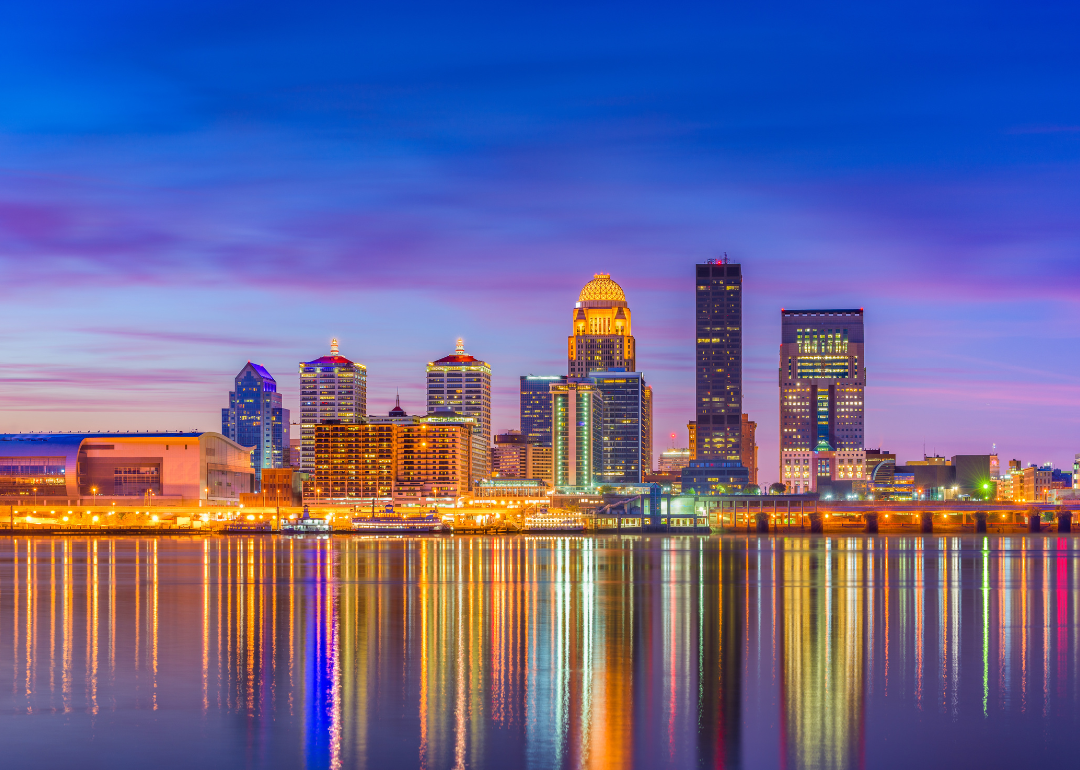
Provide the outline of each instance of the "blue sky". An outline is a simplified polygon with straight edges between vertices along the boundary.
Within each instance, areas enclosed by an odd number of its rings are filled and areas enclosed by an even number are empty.
[[[0,334],[0,430],[216,428],[232,378],[249,358],[270,368],[295,407],[297,362],[325,353],[331,336],[369,369],[371,412],[388,411],[398,388],[409,411],[421,409],[424,363],[449,352],[457,335],[495,370],[495,428],[517,427],[516,376],[563,372],[572,301],[593,272],[608,272],[625,287],[634,313],[640,367],[657,390],[657,449],[684,441],[693,398],[692,265],[725,252],[745,265],[745,408],[759,424],[763,480],[775,478],[780,307],[865,307],[867,322],[867,442],[913,459],[925,449],[947,455],[990,450],[1028,462],[1069,463],[1080,448],[1080,83],[1079,10],[1068,4],[575,4],[413,4],[45,3],[15,6],[0,27],[0,279],[5,287]]]

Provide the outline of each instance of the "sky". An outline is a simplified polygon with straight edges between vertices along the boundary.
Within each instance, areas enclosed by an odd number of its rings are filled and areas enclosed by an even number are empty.
[[[694,396],[693,265],[725,254],[744,266],[744,410],[757,422],[762,482],[777,479],[779,309],[863,307],[866,321],[866,443],[910,458],[996,451],[1004,458],[1071,467],[1080,439],[1080,7],[1065,2],[969,3],[242,3],[157,0],[153,3],[23,3],[6,7],[0,42],[0,431],[217,429],[233,378],[249,359],[267,367],[296,411],[299,362],[328,353],[330,337],[340,338],[342,354],[368,366],[370,413],[388,412],[398,391],[408,412],[422,412],[425,363],[452,352],[456,336],[493,370],[493,428],[518,428],[517,376],[564,373],[573,302],[593,273],[607,272],[624,287],[633,313],[639,367],[656,391],[656,450],[684,444]]]

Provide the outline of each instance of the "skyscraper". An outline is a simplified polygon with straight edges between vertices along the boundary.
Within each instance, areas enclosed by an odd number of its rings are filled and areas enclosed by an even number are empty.
[[[865,480],[865,454],[863,450],[863,399],[866,376],[863,346],[863,311],[859,309],[836,309],[832,310],[781,310],[780,385],[780,477],[792,493],[814,491],[839,498],[849,493],[847,482]]]
[[[566,376],[547,376],[521,375],[520,380],[520,432],[537,446],[546,447],[552,446],[552,401],[550,387],[552,383],[565,382]]]
[[[553,404],[553,441],[554,447],[553,474],[555,487],[588,488],[600,483],[603,465],[603,433],[604,397],[596,385],[590,378],[569,378],[564,382],[554,383],[550,386]]]
[[[742,284],[741,265],[727,263],[726,258],[723,263],[713,260],[696,266],[696,399],[697,403],[695,460],[741,461],[742,369]]]
[[[863,399],[866,376],[863,342],[863,311],[859,309],[839,310],[782,310],[782,340],[780,350],[780,450],[818,451],[863,449]]]
[[[475,419],[473,430],[472,467],[472,481],[488,477],[490,472],[491,412],[491,369],[487,363],[465,353],[462,339],[458,338],[455,354],[443,357],[427,365],[427,410],[429,414],[439,411],[451,410],[461,415]]]
[[[325,420],[336,420],[343,424],[362,424],[367,411],[366,392],[366,367],[341,356],[337,339],[332,339],[330,354],[299,365],[300,377],[301,423],[301,470],[312,473],[315,469],[315,426]]]
[[[631,314],[623,289],[606,274],[601,273],[596,275],[581,290],[573,312],[573,334],[568,337],[568,373],[570,377],[585,377],[591,371],[619,368],[632,372],[636,369],[635,341],[631,328]]]
[[[229,407],[222,409],[222,434],[244,447],[254,447],[251,457],[251,465],[255,469],[257,478],[261,479],[263,468],[284,468],[285,449],[289,446],[289,410],[282,407],[282,395],[277,392],[276,381],[263,366],[248,362],[234,380],[234,390],[229,393]]]
[[[695,267],[696,323],[696,417],[692,424],[694,443],[691,447],[694,458],[682,472],[682,489],[684,493],[707,495],[724,494],[742,491],[749,482],[749,473],[742,463],[741,419],[742,411],[742,265],[728,263],[726,256],[723,261],[711,260]]]
[[[593,372],[589,375],[604,398],[601,481],[606,484],[642,483],[644,474],[651,472],[652,411],[652,395],[642,373],[610,370]]]

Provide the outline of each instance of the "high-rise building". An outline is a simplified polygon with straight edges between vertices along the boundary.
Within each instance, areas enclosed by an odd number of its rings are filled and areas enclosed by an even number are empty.
[[[553,476],[555,486],[559,488],[590,488],[601,483],[603,464],[604,397],[596,384],[590,378],[569,378],[564,382],[551,384],[553,407]]]
[[[1080,453],[1075,454],[1072,477],[1072,485],[1074,489],[1080,489]]]
[[[694,440],[691,447],[693,458],[682,472],[681,488],[685,494],[707,495],[728,494],[742,491],[749,482],[749,473],[742,463],[742,282],[741,265],[728,263],[726,258],[722,261],[712,260],[695,266],[696,342],[696,417],[690,430]]]
[[[597,274],[583,287],[573,312],[573,334],[568,337],[568,375],[573,378],[585,377],[588,372],[620,368],[632,372],[636,369],[635,339],[632,335],[630,311],[622,288],[606,274]]]
[[[727,263],[714,261],[696,265],[696,435],[695,460],[739,462],[741,458],[742,372],[742,282],[741,265]]]
[[[475,481],[490,476],[491,410],[491,370],[488,364],[465,353],[462,339],[458,338],[455,354],[443,357],[427,365],[427,409],[429,414],[442,410],[450,410],[474,420],[471,479]]]
[[[862,450],[864,437],[864,393],[866,374],[864,353],[863,312],[860,308],[832,310],[782,310],[782,337],[780,349],[780,428],[781,470],[786,452],[818,452]]]
[[[606,484],[642,483],[644,475],[651,471],[652,420],[651,415],[652,403],[651,392],[642,373],[619,370],[590,372],[590,378],[603,396],[603,428],[601,481]]]
[[[758,485],[758,447],[756,443],[756,428],[758,424],[754,421],[750,421],[747,414],[741,414],[741,444],[740,457],[742,465],[747,468],[749,475],[749,484]]]
[[[645,385],[643,393],[642,432],[642,465],[644,474],[652,473],[653,468],[653,455],[654,399],[652,386]]]
[[[234,390],[229,393],[229,407],[222,409],[222,434],[244,447],[253,447],[251,463],[255,470],[257,479],[261,479],[263,469],[284,468],[289,446],[289,410],[282,407],[282,395],[277,392],[276,381],[265,368],[249,361],[234,379]]]
[[[336,420],[325,421],[315,426],[316,462],[310,486],[312,496],[325,500],[392,500],[409,503],[421,503],[460,497],[470,489],[474,421],[451,412],[441,412],[423,417],[393,416],[380,421],[360,424],[343,424]]]
[[[341,424],[353,424],[362,423],[366,414],[366,367],[341,356],[337,339],[332,339],[330,354],[311,361],[300,363],[301,439],[301,453],[300,468],[306,472],[314,472],[315,460],[315,426],[326,420],[336,420]]]
[[[566,376],[549,376],[521,375],[520,380],[520,432],[538,446],[547,447],[552,446],[552,402],[550,388],[551,383],[566,381]]]
[[[687,425],[688,433],[688,448],[690,453],[689,460],[696,460],[696,448],[697,444],[696,437],[696,421],[689,421]]]

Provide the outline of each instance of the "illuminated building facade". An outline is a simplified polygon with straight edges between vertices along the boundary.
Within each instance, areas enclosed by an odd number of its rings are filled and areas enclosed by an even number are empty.
[[[652,395],[642,373],[617,370],[593,371],[589,377],[603,396],[603,431],[601,481],[606,484],[640,483],[644,475],[651,471],[652,419]]]
[[[712,260],[695,266],[696,356],[696,418],[690,425],[692,459],[682,471],[681,488],[685,494],[709,495],[729,494],[743,491],[749,483],[749,472],[742,463],[742,282],[741,265],[728,263],[726,258],[722,261]]]
[[[550,384],[565,381],[567,376],[548,376],[522,375],[520,379],[520,432],[534,444],[543,447],[552,447],[552,405]]]
[[[864,354],[863,311],[859,309],[835,310],[783,310],[780,355],[780,440],[782,473],[788,452],[821,452],[858,450],[863,448],[864,431],[863,422],[866,375]]]
[[[633,372],[636,368],[635,340],[631,328],[631,313],[622,288],[606,274],[597,274],[583,287],[573,312],[573,334],[568,337],[568,375],[573,378],[585,377],[590,371],[617,369]]]
[[[667,449],[660,454],[657,469],[657,473],[678,473],[684,468],[688,466],[690,459],[690,449]]]
[[[551,446],[539,446],[532,437],[519,431],[512,430],[502,434],[497,434],[494,438],[495,444],[492,450],[492,478],[511,479],[532,479],[543,480],[549,485],[553,485],[552,468],[553,451]],[[550,391],[546,397],[551,401]]]
[[[344,424],[337,421],[327,421],[315,426],[316,444],[316,466],[310,487],[316,499],[342,501],[365,499],[415,503],[448,498],[455,499],[470,489],[474,421],[451,412],[444,412],[424,417],[405,417],[378,423]]]
[[[471,490],[475,476],[476,423],[469,418],[430,415],[419,419],[416,424],[402,428],[401,460],[394,495],[395,501],[419,503],[426,501],[455,500]],[[485,446],[484,463],[486,467],[487,455]]]
[[[22,503],[32,499],[70,504],[85,500],[99,503],[144,501],[151,497],[166,502],[195,504],[199,500],[236,502],[241,494],[255,491],[255,475],[251,460],[252,450],[218,433],[172,433],[0,434],[0,499]]]
[[[326,420],[335,420],[342,424],[356,424],[362,422],[367,410],[367,374],[365,365],[355,363],[340,355],[338,340],[332,339],[330,355],[300,364],[301,440],[300,468],[306,472],[313,473],[315,464],[315,426]]]
[[[252,463],[257,479],[261,479],[263,469],[283,468],[288,453],[290,416],[289,410],[282,407],[282,395],[277,392],[276,381],[263,366],[248,362],[234,380],[234,390],[229,393],[229,407],[222,409],[222,434],[242,446],[253,447]]]
[[[741,462],[742,367],[742,282],[741,265],[711,261],[696,265],[696,405],[694,460]]]
[[[1048,466],[1042,467],[1031,466],[1023,469],[1023,495],[1022,502],[1044,502],[1051,487],[1052,475],[1052,468]],[[1014,501],[1016,501],[1015,495],[1016,491],[1014,487]]]
[[[741,464],[748,469],[749,484],[758,485],[758,447],[756,443],[756,428],[758,424],[754,421],[750,421],[747,414],[742,414],[741,419]]]
[[[465,353],[462,339],[458,338],[455,354],[443,357],[427,365],[427,410],[429,414],[448,409],[473,420],[474,430],[471,454],[473,465],[470,478],[476,480],[490,476],[491,410],[491,370],[487,363]]]
[[[297,507],[303,504],[302,486],[300,474],[295,472],[293,468],[275,469],[264,468],[261,478],[259,492],[251,493],[241,493],[239,503],[246,507]]]
[[[566,382],[554,383],[550,386],[553,404],[553,476],[556,488],[590,488],[601,483],[603,462],[604,397],[591,378],[568,378]]]
[[[845,499],[853,494],[853,483],[866,481],[866,454],[864,450],[852,450],[821,451],[803,450],[784,450],[781,460],[781,481],[786,485],[788,494],[804,494],[817,493],[827,499]]]
[[[687,423],[688,435],[689,460],[693,460],[697,459],[696,452],[697,441],[696,436],[696,421],[691,421]]]

